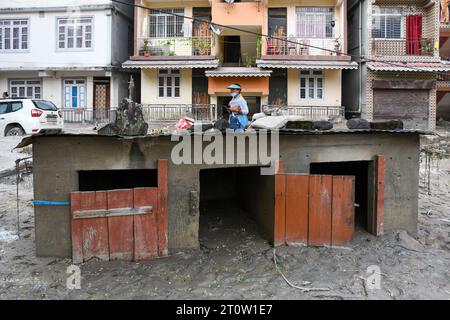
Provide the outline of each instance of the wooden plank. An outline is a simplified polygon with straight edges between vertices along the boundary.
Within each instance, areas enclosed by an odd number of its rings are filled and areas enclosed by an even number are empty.
[[[285,244],[286,240],[286,228],[285,230],[286,208],[285,209],[286,201],[285,195],[286,187],[286,175],[283,173],[276,173],[275,176],[275,197],[274,220],[274,234],[273,245],[277,246]]]
[[[72,259],[74,264],[77,264],[83,262],[83,249],[82,251],[83,243],[82,230],[83,224],[82,220],[76,220],[72,219],[71,222],[72,246]],[[71,192],[71,211],[72,213],[78,210],[80,210],[81,206],[81,196],[80,192]]]
[[[308,245],[312,246],[331,245],[331,210],[332,188],[332,177],[323,175],[324,176],[311,175],[309,181],[310,181],[309,194],[309,209],[308,232]]]
[[[73,212],[73,219],[101,218],[99,217],[103,218],[117,216],[138,215],[142,215],[147,214],[152,212],[153,208],[152,206],[141,206],[143,207],[129,208],[122,208],[108,209],[86,210],[78,210]]]
[[[307,244],[308,232],[309,188],[309,175],[298,175],[288,174],[286,177],[286,223],[285,221],[286,229],[286,242],[289,244]]]
[[[131,261],[134,256],[133,250],[134,252],[133,216],[120,216],[116,217],[107,217],[109,228],[109,238],[110,260],[120,260]],[[108,209],[131,207],[133,206],[133,189],[123,189],[121,190],[111,190],[107,192],[108,204]]]
[[[168,160],[164,159],[160,159],[158,162],[158,208],[157,215],[158,237],[158,256],[166,256],[168,253],[168,209],[167,205],[168,187]]]
[[[157,229],[156,212],[158,212],[156,207],[158,200],[158,188],[134,188],[134,205],[137,206],[155,207],[155,210],[144,215],[138,215],[134,216],[134,260],[138,261],[152,258],[158,256],[158,240]]]
[[[83,222],[82,237],[83,235],[83,260],[86,261],[95,257],[108,262],[109,258],[108,229],[106,218],[93,218],[91,219],[85,219]],[[80,210],[95,210],[106,209],[107,204],[106,201],[106,192],[102,191],[94,192],[81,192],[81,205]]]
[[[333,176],[332,192],[332,207],[331,238],[331,244],[334,246],[342,246],[353,240],[354,228],[354,188],[355,178],[352,176]]]
[[[376,158],[376,187],[375,193],[376,191],[375,208],[375,235],[379,236],[383,235],[384,231],[384,203],[385,181],[385,157],[382,155],[377,155]]]

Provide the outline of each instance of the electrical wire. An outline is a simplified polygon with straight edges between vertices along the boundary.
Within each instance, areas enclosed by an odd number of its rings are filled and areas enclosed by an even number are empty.
[[[224,28],[254,35],[270,39],[278,40],[302,46],[334,53],[338,55],[345,55],[360,60],[357,62],[379,62],[396,67],[401,67],[410,70],[415,70],[419,72],[423,72],[432,73],[436,75],[443,75],[447,76],[449,74],[445,72],[431,71],[425,70],[418,67],[409,66],[405,66],[401,65],[405,62],[395,62],[368,58],[364,56],[361,56],[331,49],[320,47],[309,44],[301,43],[288,39],[243,29],[236,27],[214,23],[210,21],[175,13],[170,12],[156,8],[149,7],[139,4],[130,3],[119,0],[110,0],[113,2],[118,3],[129,6],[136,7],[143,9],[150,10],[190,20]]]

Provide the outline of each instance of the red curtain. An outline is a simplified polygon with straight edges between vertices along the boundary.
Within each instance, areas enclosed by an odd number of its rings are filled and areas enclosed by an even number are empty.
[[[408,15],[406,21],[406,55],[420,55],[420,46],[422,34],[422,15]]]

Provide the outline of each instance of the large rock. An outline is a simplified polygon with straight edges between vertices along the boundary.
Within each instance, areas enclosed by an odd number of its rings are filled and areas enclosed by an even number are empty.
[[[129,99],[124,98],[116,111],[116,118],[114,122],[110,123],[103,127],[98,130],[98,135],[109,135],[132,136],[139,136],[146,135],[148,130],[148,125],[145,121],[143,115],[141,106],[135,102]]]
[[[291,120],[286,123],[285,128],[286,129],[291,129],[312,130],[329,130],[333,128],[333,124],[331,122],[327,121],[311,121],[303,120],[293,121]]]
[[[403,123],[401,120],[390,120],[386,121],[378,121],[370,122],[370,127],[371,129],[384,130],[401,130],[404,128]]]
[[[346,124],[348,129],[370,129],[370,124],[366,119],[358,118],[351,118],[353,119],[349,119]]]

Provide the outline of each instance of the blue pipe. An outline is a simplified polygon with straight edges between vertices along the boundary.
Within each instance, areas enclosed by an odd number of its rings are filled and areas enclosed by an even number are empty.
[[[31,202],[35,205],[41,205],[58,206],[66,206],[70,205],[70,202],[55,201],[39,200],[34,200]]]

